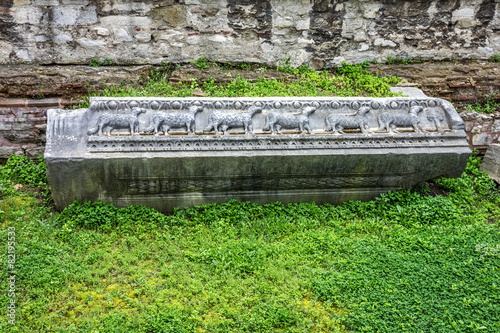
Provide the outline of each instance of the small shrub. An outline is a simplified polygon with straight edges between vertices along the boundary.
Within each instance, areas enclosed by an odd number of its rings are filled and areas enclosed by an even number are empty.
[[[296,72],[296,69],[291,66],[291,58],[286,58],[281,61],[277,68],[280,71],[287,73],[292,73],[292,74]]]
[[[240,63],[238,67],[243,70],[251,70],[252,68],[251,64],[247,63]]]
[[[380,78],[371,74],[366,69],[371,65],[367,62],[362,62],[364,63],[352,65],[345,63],[336,71],[345,77],[347,82],[347,85],[359,91],[366,91],[369,96],[377,97],[390,96],[395,96],[390,91],[390,84],[396,84],[402,80],[392,76],[388,78],[384,77]]]
[[[500,53],[495,53],[497,54],[492,55],[490,59],[491,62],[500,62]]]
[[[485,96],[483,101],[479,103],[476,103],[472,105],[467,105],[466,108],[467,111],[476,111],[474,112],[489,114],[494,113],[500,110],[500,104],[499,100],[494,93],[490,95]]]
[[[204,55],[193,62],[195,66],[196,66],[202,70],[208,69],[209,67],[209,62],[208,60]]]

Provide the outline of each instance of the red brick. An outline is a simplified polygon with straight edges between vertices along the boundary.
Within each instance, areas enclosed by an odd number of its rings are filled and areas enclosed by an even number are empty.
[[[445,87],[445,85],[443,84],[422,84],[423,87]]]
[[[447,81],[460,80],[468,80],[468,77],[461,76],[458,76],[454,77],[447,77],[446,79]]]
[[[454,101],[466,101],[475,100],[478,98],[474,97],[455,97],[451,99]]]
[[[189,36],[198,35],[200,34],[199,31],[193,31],[188,33]]]
[[[494,82],[479,82],[475,85],[480,86],[500,86],[500,83]]]
[[[0,99],[0,107],[19,107],[26,106],[26,100],[24,99]]]
[[[74,83],[72,84],[61,84],[61,88],[79,88],[83,87],[83,84],[79,83]]]
[[[232,32],[230,31],[222,31],[223,34],[226,35],[230,34]]]
[[[472,84],[460,84],[456,85],[449,85],[450,88],[466,88],[473,87]]]
[[[481,77],[473,77],[474,80],[479,81],[492,81],[490,80],[500,79],[500,77],[492,76],[483,76]]]
[[[457,72],[459,72],[468,73],[472,71],[475,72],[473,71],[478,71],[478,69],[473,68],[469,68],[455,67],[453,70]]]
[[[440,94],[447,94],[454,93],[454,91],[446,90],[442,90],[444,91],[439,91]]]

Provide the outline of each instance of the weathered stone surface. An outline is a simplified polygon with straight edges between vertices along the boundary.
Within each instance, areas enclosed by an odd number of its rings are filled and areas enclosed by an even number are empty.
[[[493,141],[493,136],[487,133],[483,133],[475,134],[473,130],[472,135],[472,145],[475,146],[486,146],[490,145]],[[477,130],[480,130],[480,127],[476,127]]]
[[[86,64],[94,57],[110,58],[116,62],[125,62],[129,64],[155,64],[163,61],[188,62],[203,56],[222,62],[237,62],[242,61],[277,65],[282,60],[290,57],[294,66],[308,64],[316,68],[319,58],[326,68],[340,65],[343,61],[354,62],[371,61],[374,57],[383,62],[389,57],[406,56],[428,60],[469,58],[473,57],[486,59],[500,50],[498,31],[500,24],[500,2],[488,0],[468,1],[391,1],[369,0],[333,1],[322,0],[308,1],[284,0],[241,1],[229,0],[150,1],[100,0],[4,0],[0,7],[0,63]],[[165,35],[181,34],[173,41],[165,42]],[[150,40],[145,34],[133,35],[136,30],[151,32]],[[92,31],[93,25],[109,29],[109,34],[103,30]]]
[[[79,96],[86,95],[90,91],[99,91],[111,85],[133,85],[142,82],[152,68],[149,66],[98,67],[84,66],[47,66],[25,65],[10,65],[6,66],[0,66],[0,98],[31,97],[65,96],[69,99],[80,100]]]
[[[60,209],[78,198],[84,200],[103,200],[121,206],[140,204],[154,207],[165,212],[174,208],[237,199],[262,203],[278,201],[287,202],[311,201],[337,203],[347,200],[369,200],[383,192],[411,187],[425,180],[440,177],[457,177],[462,173],[470,153],[463,129],[464,124],[450,103],[443,100],[426,98],[225,98],[152,98],[126,99],[92,98],[89,109],[66,111],[55,109],[49,110],[45,157],[54,199]]]
[[[0,146],[0,159],[7,159],[11,156],[10,155],[18,153],[20,151],[16,148],[18,147],[12,147]]]
[[[396,93],[400,93],[404,96],[406,96],[416,98],[424,98],[429,97],[423,93],[423,91],[417,88],[411,87],[391,87],[391,92]]]
[[[491,144],[488,148],[481,164],[481,170],[487,173],[493,179],[498,183],[500,183],[500,144]]]

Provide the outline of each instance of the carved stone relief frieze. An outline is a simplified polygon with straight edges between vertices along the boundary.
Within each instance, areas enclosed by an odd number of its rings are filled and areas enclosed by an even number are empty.
[[[462,173],[470,154],[465,135],[463,122],[449,101],[430,98],[329,98],[324,97],[270,98],[106,98],[92,98],[89,109],[66,110],[56,109],[48,110],[47,142],[45,154],[49,179],[56,205],[61,208],[67,206],[76,198],[83,200],[103,200],[120,206],[145,205],[167,212],[175,208],[238,199],[262,203],[308,201],[338,203],[348,200],[368,200],[390,190],[405,189],[426,180],[438,177],[456,177]]]
[[[425,136],[437,136],[460,129],[451,119],[443,105],[446,101],[430,98],[386,98],[374,99],[352,98],[324,98],[320,99],[292,98],[259,99],[255,98],[211,99],[207,98],[193,99],[152,98],[148,99],[116,99],[96,98],[91,101],[90,109],[95,115],[88,131],[87,148],[90,152],[119,151],[206,150],[282,149],[286,147],[311,147],[316,148],[344,146],[336,137],[358,136],[347,145],[370,146],[370,141],[361,137],[372,137],[377,138],[375,142],[385,142],[378,137],[383,136],[393,136],[401,132],[407,135],[425,135],[417,140],[433,141]],[[311,145],[295,136],[312,138]],[[394,145],[401,145],[401,139],[387,140]],[[259,137],[260,141],[248,140],[248,135]],[[330,135],[334,137],[328,141],[322,137]],[[244,139],[237,139],[237,135],[245,135]],[[145,139],[151,136],[156,138],[151,140]],[[194,135],[195,139],[188,139]],[[281,140],[274,140],[275,136]]]

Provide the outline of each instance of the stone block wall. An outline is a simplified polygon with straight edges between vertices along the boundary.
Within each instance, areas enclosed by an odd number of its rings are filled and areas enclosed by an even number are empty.
[[[480,102],[486,97],[491,97],[494,95],[500,99],[500,63],[484,61],[468,61],[466,62],[435,62],[415,63],[404,65],[398,65],[372,64],[368,70],[372,73],[381,76],[396,76],[404,79],[400,86],[416,87],[422,90],[427,96],[438,97],[454,103],[458,106]]]
[[[88,64],[92,58],[104,59],[109,58],[117,64],[157,64],[163,61],[186,62],[205,56],[211,60],[225,62],[250,62],[275,64],[289,57],[294,65],[308,64],[315,68],[332,67],[346,61],[352,63],[399,56],[425,59],[476,58],[485,59],[500,51],[500,0],[265,0],[259,1],[235,0],[2,0],[0,4],[0,64],[21,63],[62,64]]]
[[[8,100],[0,100],[0,159],[6,159],[12,154],[17,154],[26,155],[30,157],[35,157],[43,155],[44,150],[47,115],[47,109],[65,105],[58,99],[45,99],[37,100],[15,99]]]
[[[470,147],[478,150],[479,152],[484,153],[490,144],[496,144],[500,142],[500,113],[488,114],[490,115],[483,114],[479,114],[475,112],[465,112],[465,111],[460,114],[465,123],[465,129]]]

